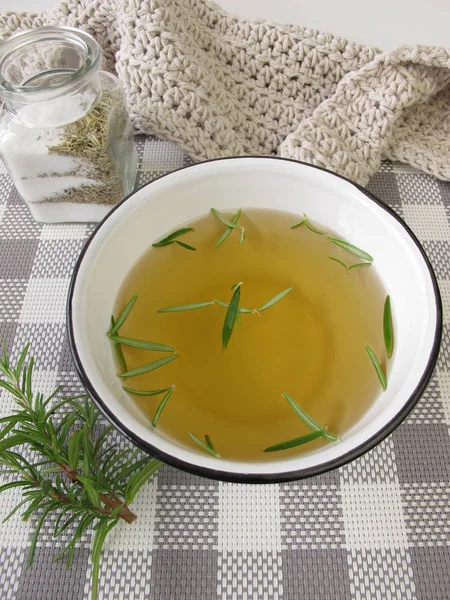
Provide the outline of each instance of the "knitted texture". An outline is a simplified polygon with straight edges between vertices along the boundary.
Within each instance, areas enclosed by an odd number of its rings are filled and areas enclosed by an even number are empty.
[[[79,27],[92,34],[103,47],[105,68],[116,71],[123,85],[131,117],[137,129],[145,133],[154,133],[174,141],[193,158],[202,160],[221,156],[255,154],[276,154],[328,168],[364,185],[377,169],[382,158],[400,160],[442,179],[450,179],[450,51],[443,48],[422,46],[405,47],[386,53],[328,34],[296,26],[276,25],[264,21],[239,18],[204,0],[66,0],[40,15],[8,13],[0,16],[0,39],[5,38],[18,30],[52,24]]]

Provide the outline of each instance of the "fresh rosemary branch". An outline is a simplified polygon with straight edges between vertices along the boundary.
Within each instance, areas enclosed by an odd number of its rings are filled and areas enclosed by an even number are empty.
[[[189,432],[189,437],[200,447],[210,454],[216,458],[221,458],[221,457],[217,452],[211,441],[210,437],[207,435],[205,435],[205,442],[204,442],[199,438],[193,434]]]
[[[212,208],[211,207],[211,211],[218,220],[227,227],[226,231],[219,239],[216,245],[217,248],[231,233],[233,229],[240,230],[241,232],[240,240],[240,244],[242,244],[245,238],[245,230],[243,226],[236,225],[241,215],[242,211],[240,208],[237,214],[234,218],[233,221],[229,221],[223,217],[216,209]]]
[[[394,338],[392,317],[390,297],[389,294],[386,298],[384,306],[383,323],[383,327],[385,344],[388,360],[392,357],[394,345]]]
[[[163,239],[156,243],[152,243],[152,247],[162,247],[170,245],[174,243],[184,248],[193,251],[197,249],[185,243],[175,239],[176,238],[186,233],[194,231],[194,228],[189,227],[187,228],[183,228],[178,230],[167,236]]]
[[[129,507],[139,490],[156,472],[162,465],[158,460],[138,457],[138,450],[120,450],[109,438],[112,426],[102,427],[99,421],[99,413],[93,404],[83,395],[55,400],[58,389],[47,397],[32,389],[33,358],[27,359],[28,344],[23,350],[15,366],[11,366],[5,344],[0,362],[0,386],[12,395],[17,407],[12,414],[0,419],[0,461],[6,481],[0,488],[0,493],[16,486],[22,488],[22,500],[4,520],[10,519],[22,507],[24,520],[37,517],[36,527],[30,548],[29,563],[33,560],[39,533],[46,519],[51,515],[57,515],[52,537],[57,538],[72,525],[73,531],[71,539],[66,542],[58,558],[66,555],[68,566],[72,563],[78,540],[87,530],[93,530],[92,561],[92,600],[97,598],[100,559],[103,544],[108,533],[121,519],[130,524],[137,519]]]
[[[378,377],[380,383],[384,391],[387,389],[387,379],[385,374],[375,354],[370,346],[366,345],[365,348]]]

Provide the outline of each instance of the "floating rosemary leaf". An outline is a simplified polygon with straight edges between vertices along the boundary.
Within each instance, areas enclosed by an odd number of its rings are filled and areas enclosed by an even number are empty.
[[[179,357],[180,355],[176,354],[163,358],[162,358],[147,364],[125,372],[126,373],[119,374],[119,377],[124,378],[132,377],[136,376],[141,375],[154,370],[166,365]]]
[[[302,436],[279,443],[264,449],[264,452],[272,452],[279,451],[299,446],[310,442],[323,436],[321,431],[313,431],[313,432],[306,434]]]
[[[158,406],[155,414],[152,421],[152,427],[156,427],[163,410],[165,407],[173,392],[173,388],[170,388],[165,395]]]
[[[226,219],[215,209],[211,207],[211,211],[218,220],[228,228],[229,232],[224,238],[223,234],[216,245],[216,247],[220,245],[228,236],[231,232],[231,230],[236,229],[241,231],[240,244],[242,244],[245,238],[245,230],[243,226],[237,225],[237,222],[241,215],[242,211],[243,210],[239,209],[238,213],[232,222]]]
[[[367,344],[365,348],[368,355],[373,365],[376,372],[381,385],[384,391],[387,389],[387,379],[385,374],[376,356],[371,348]]]
[[[207,452],[213,456],[217,458],[221,458],[221,457],[216,450],[213,445],[209,436],[205,434],[205,438],[206,442],[204,442],[199,438],[193,434],[189,432],[189,437],[199,446]]]
[[[292,291],[293,287],[289,287],[278,294],[269,300],[261,306],[257,311],[261,312],[271,307],[275,304],[285,296],[291,291]]]
[[[306,425],[311,429],[317,432],[320,432],[321,436],[331,442],[335,442],[339,439],[336,435],[329,433],[326,428],[317,423],[314,419],[303,410],[288,393],[284,392],[282,395],[287,401],[291,407],[297,415],[303,422]]]
[[[342,240],[330,237],[327,236],[327,240],[338,246],[359,257],[372,263],[374,258],[364,251],[357,247]]]
[[[370,267],[372,263],[371,262],[357,263],[354,264],[348,267],[346,266],[344,262],[338,259],[333,257],[329,257],[329,259],[341,265],[348,272],[355,269],[359,268]]]
[[[183,228],[176,231],[167,236],[158,242],[152,244],[152,247],[163,247],[174,243],[174,240],[178,237],[184,234],[189,232],[194,231],[194,228],[189,227],[187,228]],[[186,245],[182,242],[177,241],[176,243],[191,250],[196,250],[193,247]]]
[[[291,225],[291,229],[294,229],[300,227],[305,224],[305,220],[303,218],[303,220],[297,223],[292,226]]]
[[[114,335],[120,328],[124,323],[131,311],[137,299],[137,295],[134,295],[130,300],[125,307],[123,311],[115,323],[115,325],[110,329],[109,334]]]
[[[369,267],[373,264],[370,262],[365,262],[363,263],[356,263],[352,265],[348,268],[349,271],[352,270],[360,268]]]
[[[130,394],[148,397],[162,394],[168,392],[168,391],[173,388],[167,388],[152,390],[144,391],[146,390],[139,390],[130,388],[123,386],[123,390]]]
[[[339,264],[348,272],[349,269],[346,264],[342,261],[338,259],[333,257],[329,257],[329,259]]]
[[[115,346],[117,355],[123,371],[127,371],[128,369],[126,361],[123,352],[122,348],[120,343],[116,343]],[[111,331],[115,326],[115,320],[113,316],[111,316]]]
[[[114,335],[109,334],[111,341],[117,344],[121,344],[132,347],[144,350],[152,351],[171,352],[176,351],[173,347],[153,342],[149,342],[142,340]]]
[[[239,310],[238,309],[236,316],[236,323],[239,328],[241,325],[241,314]]]
[[[390,297],[389,294],[386,298],[384,306],[383,323],[384,338],[387,355],[389,359],[392,357],[394,345],[394,340],[393,325],[391,309]]]
[[[309,221],[306,215],[304,213],[304,223],[308,230],[319,235],[324,235],[324,232],[321,231],[315,228]]]
[[[196,251],[196,248],[185,243],[177,240],[175,243],[180,246],[191,251]]]
[[[218,247],[226,240],[233,230],[233,228],[229,227],[227,227],[227,228],[221,236],[216,244],[216,247]],[[237,224],[242,212],[240,208],[238,212],[232,221],[233,226],[234,225],[238,225]]]
[[[176,312],[180,312],[200,309],[214,304],[214,301],[208,301],[210,302],[195,303],[191,304],[179,305],[162,308],[157,311],[159,313]]]
[[[236,320],[236,316],[238,312],[238,308],[240,297],[240,289],[242,282],[233,286],[234,292],[228,308],[226,313],[223,327],[222,332],[222,348],[223,350],[227,349],[228,344],[231,337],[234,326]]]

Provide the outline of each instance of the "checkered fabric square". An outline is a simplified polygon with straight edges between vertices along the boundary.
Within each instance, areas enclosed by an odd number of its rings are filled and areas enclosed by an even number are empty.
[[[135,525],[119,524],[106,542],[100,580],[100,598],[104,600],[385,600],[445,600],[450,596],[450,186],[405,166],[385,162],[368,187],[406,220],[424,245],[438,277],[444,304],[444,339],[437,369],[424,395],[410,417],[389,438],[361,458],[336,471],[306,481],[257,487],[216,482],[192,476],[167,466],[143,489],[132,506],[139,518]],[[35,387],[49,393],[57,384],[70,394],[83,391],[71,360],[65,329],[65,301],[72,268],[93,225],[41,225],[33,221],[4,169],[0,169],[0,332],[15,358],[24,343],[30,342],[36,361]],[[51,540],[51,523],[43,528],[33,568],[26,565],[34,522],[24,523],[16,516],[0,527],[0,600],[88,600],[90,592],[89,534],[80,540],[72,569],[52,562],[60,546]],[[137,137],[140,165],[137,186],[191,162],[174,144],[151,137]],[[0,496],[0,520],[14,506],[20,493],[15,488]],[[10,413],[12,402],[6,393],[0,392],[0,416]],[[115,434],[122,445],[126,442]]]

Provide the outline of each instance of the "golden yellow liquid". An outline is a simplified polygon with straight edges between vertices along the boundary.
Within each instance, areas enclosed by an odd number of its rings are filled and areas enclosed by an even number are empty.
[[[208,433],[220,456],[235,460],[266,461],[308,452],[328,442],[320,439],[306,445],[276,453],[263,453],[266,447],[310,432],[289,406],[281,393],[288,392],[306,412],[331,432],[340,435],[356,423],[368,409],[380,391],[380,384],[364,347],[368,343],[380,359],[385,356],[382,327],[382,317],[385,294],[375,266],[347,271],[342,266],[330,260],[331,255],[350,265],[361,260],[304,227],[290,229],[298,217],[279,211],[246,210],[239,221],[246,229],[245,243],[239,244],[240,231],[234,231],[218,249],[214,246],[225,228],[212,214],[189,224],[196,230],[178,239],[197,247],[195,253],[174,245],[149,249],[132,268],[117,297],[116,316],[135,293],[139,298],[119,334],[174,346],[180,358],[157,370],[126,380],[125,385],[134,389],[148,390],[177,386],[156,426],[177,442],[203,452],[187,435],[191,432],[202,439]],[[240,307],[256,308],[286,288],[293,286],[294,290],[262,314],[241,314],[241,327],[235,325],[227,350],[222,350],[222,330],[226,309],[217,305],[189,312],[157,313],[161,307],[209,301],[216,298],[229,304],[232,294],[231,286],[242,280]],[[167,355],[123,347],[129,370]],[[145,397],[131,396],[151,421],[162,396]]]

